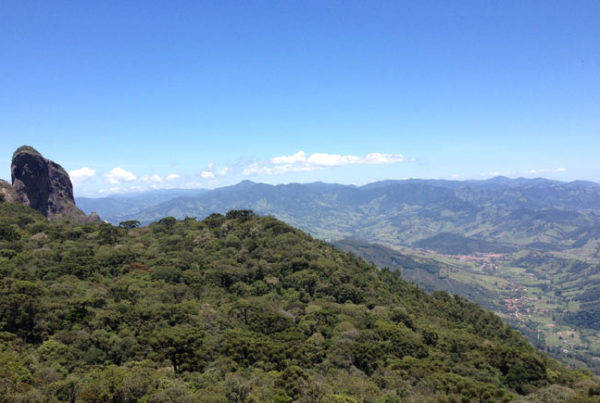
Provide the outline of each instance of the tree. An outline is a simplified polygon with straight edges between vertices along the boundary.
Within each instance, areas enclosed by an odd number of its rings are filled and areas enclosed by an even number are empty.
[[[102,243],[112,245],[116,244],[119,238],[120,233],[118,228],[113,226],[109,224],[105,224],[100,227],[99,233],[99,237]]]
[[[163,226],[164,226],[169,229],[173,227],[176,223],[176,219],[173,217],[170,216],[168,217],[163,218],[156,223]]]
[[[2,224],[4,225],[0,225],[0,240],[11,241],[15,241],[20,239],[21,237],[18,231],[10,225]]]
[[[226,213],[226,218],[229,219],[236,219],[242,222],[246,221],[253,217],[255,215],[253,211],[251,210],[230,210],[230,211]]]
[[[136,228],[140,226],[140,221],[138,220],[125,220],[127,221],[122,221],[119,223],[119,227],[126,229],[131,229]]]
[[[28,281],[5,279],[0,285],[0,329],[14,333],[29,341],[35,341],[38,337],[36,330],[36,317],[40,309],[39,297],[43,293],[38,285]]]
[[[177,326],[162,328],[155,332],[150,341],[152,347],[157,353],[165,358],[170,360],[175,373],[179,374],[185,371],[192,371],[201,369],[204,364],[204,358],[202,352],[202,342],[203,334],[201,330],[189,327]]]

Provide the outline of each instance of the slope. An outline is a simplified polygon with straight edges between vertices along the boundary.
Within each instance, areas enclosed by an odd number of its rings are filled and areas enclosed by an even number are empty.
[[[507,253],[476,252],[471,254],[441,254],[430,251],[410,249],[395,249],[354,239],[335,241],[336,247],[354,253],[379,266],[401,271],[403,278],[413,282],[429,291],[440,290],[456,293],[498,313],[505,321],[520,330],[533,344],[569,365],[589,368],[596,373],[600,373],[600,340],[598,336],[598,305],[600,301],[600,261],[591,259],[581,259],[564,253],[525,249]]]
[[[0,204],[0,319],[0,400],[57,401],[256,401],[427,401],[459,397],[468,401],[503,401],[524,393],[534,400],[547,393],[564,398],[594,399],[600,391],[588,372],[568,370],[539,352],[496,316],[463,299],[441,292],[429,295],[387,270],[381,270],[352,255],[337,250],[273,218],[257,216],[248,211],[230,211],[225,215],[213,214],[204,220],[164,218],[148,227],[127,230],[104,224],[84,224],[61,221],[49,222],[29,208],[6,202]]]

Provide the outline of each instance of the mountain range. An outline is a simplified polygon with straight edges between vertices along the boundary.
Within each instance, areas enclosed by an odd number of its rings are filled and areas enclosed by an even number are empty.
[[[318,183],[304,184],[270,185],[245,181],[236,185],[212,190],[182,190],[160,191],[134,195],[123,195],[94,199],[81,197],[76,199],[78,206],[87,212],[96,211],[104,219],[117,225],[120,221],[135,219],[146,224],[166,216],[203,218],[214,212],[223,212],[233,209],[250,209],[261,214],[273,215],[322,239],[333,241],[349,237],[396,246],[413,246],[423,248],[452,248],[451,243],[458,244],[471,242],[469,248],[480,252],[525,247],[543,250],[577,248],[583,246],[593,233],[600,231],[600,184],[580,181],[566,183],[542,179],[509,179],[502,176],[483,181],[411,180],[378,182],[359,187],[348,185]],[[445,238],[440,242],[439,234],[449,233],[461,236],[462,240]]]

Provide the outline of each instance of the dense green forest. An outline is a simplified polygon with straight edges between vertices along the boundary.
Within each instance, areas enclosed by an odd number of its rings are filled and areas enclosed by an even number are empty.
[[[382,181],[361,186],[319,183],[272,185],[245,181],[236,185],[210,190],[172,190],[116,195],[98,199],[80,198],[76,202],[87,213],[96,212],[116,225],[124,219],[138,219],[144,224],[167,216],[204,218],[214,212],[224,213],[232,209],[249,208],[261,214],[274,216],[319,238],[358,255],[379,266],[401,271],[404,279],[413,282],[428,291],[446,291],[463,297],[497,313],[512,326],[516,327],[535,345],[567,365],[587,368],[600,376],[600,328],[600,185],[586,181],[562,182],[539,178],[535,179],[497,177],[487,180],[448,181],[415,179]]]
[[[202,221],[167,217],[140,229],[135,221],[124,222],[119,226],[51,221],[24,206],[0,201],[0,401],[131,402],[135,401],[290,402],[508,401],[515,398],[530,401],[599,401],[600,389],[588,371],[567,369],[534,349],[519,333],[504,324],[497,316],[460,297],[443,292],[428,294],[389,270],[380,270],[356,256],[339,251],[271,217],[260,217],[247,210],[232,210],[225,215],[213,214]]]

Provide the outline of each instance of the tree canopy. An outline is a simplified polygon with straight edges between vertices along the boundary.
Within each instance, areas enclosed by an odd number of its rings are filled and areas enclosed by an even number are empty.
[[[497,316],[464,299],[441,292],[429,294],[403,280],[397,273],[380,269],[351,254],[344,253],[273,218],[257,216],[246,210],[211,215],[204,220],[165,218],[144,228],[136,225],[79,224],[66,221],[49,222],[31,209],[2,201],[0,211],[0,401],[145,401],[326,402],[460,401],[507,401],[524,394],[530,399],[561,393],[575,401],[596,401],[600,390],[589,372],[567,369],[534,349],[519,333],[506,326]]]

